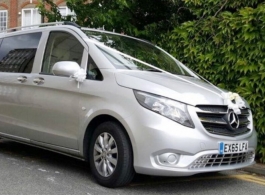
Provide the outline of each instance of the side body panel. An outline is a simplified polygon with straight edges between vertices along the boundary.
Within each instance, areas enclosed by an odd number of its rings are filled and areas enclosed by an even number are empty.
[[[34,64],[34,56],[36,56],[36,51],[39,47],[41,40],[44,39],[41,32],[33,32],[29,33],[21,34],[16,34],[13,36],[5,36],[1,44],[0,53],[0,132],[3,136],[12,138],[18,140],[26,141],[28,142],[30,123],[28,123],[28,117],[27,112],[31,105],[32,99],[31,92],[28,87],[30,85],[28,81],[31,77],[30,73]]]
[[[0,134],[21,140],[25,140],[28,138],[30,125],[28,122],[28,117],[27,113],[32,101],[31,93],[26,83],[21,83],[17,81],[17,78],[23,75],[30,79],[31,75],[30,74],[14,73],[5,73],[1,72],[0,75]]]
[[[45,52],[46,44],[50,33],[47,29],[45,33],[47,39],[41,43],[42,48],[39,52],[38,60],[34,69],[31,80],[29,80],[31,91],[32,100],[31,107],[28,111],[28,121],[31,125],[30,134],[29,139],[33,142],[38,142],[47,145],[62,147],[70,150],[74,150],[77,152],[79,148],[78,144],[79,124],[79,107],[79,92],[78,83],[73,78],[44,74],[40,74],[41,70],[43,56]],[[66,32],[76,37],[83,45],[84,43],[83,57],[81,61],[81,66],[84,67],[87,62],[87,46],[74,31],[66,29],[60,29],[59,32]],[[40,84],[34,83],[34,79],[40,79],[44,81]]]

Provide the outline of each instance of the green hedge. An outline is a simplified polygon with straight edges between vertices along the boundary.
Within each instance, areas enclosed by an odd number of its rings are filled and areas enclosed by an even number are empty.
[[[202,17],[197,20],[186,22],[177,27],[171,32],[163,36],[159,44],[167,48],[168,51],[192,69],[213,83],[222,88],[238,93],[248,101],[252,109],[254,117],[254,124],[258,133],[258,153],[260,161],[265,162],[265,83],[264,79],[265,77],[265,4],[261,3],[253,8],[248,7],[244,7],[237,10],[229,11],[217,12]]]

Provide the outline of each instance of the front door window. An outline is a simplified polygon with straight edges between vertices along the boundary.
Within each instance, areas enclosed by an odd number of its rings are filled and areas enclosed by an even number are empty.
[[[61,61],[72,61],[76,62],[80,65],[81,64],[82,56],[84,48],[80,42],[72,35],[66,32],[51,32],[48,40],[47,44],[43,61],[42,73],[46,73],[51,74],[52,72],[52,68],[55,63]]]

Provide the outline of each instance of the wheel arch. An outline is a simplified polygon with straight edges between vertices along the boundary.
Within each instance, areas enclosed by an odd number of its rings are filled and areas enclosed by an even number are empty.
[[[87,162],[89,158],[89,144],[93,134],[97,126],[104,122],[111,121],[116,123],[121,126],[129,142],[132,152],[133,156],[134,154],[132,144],[132,142],[128,133],[124,125],[116,118],[110,115],[104,114],[103,114],[95,117],[91,120],[87,126],[84,136],[83,141],[83,152],[84,158]]]

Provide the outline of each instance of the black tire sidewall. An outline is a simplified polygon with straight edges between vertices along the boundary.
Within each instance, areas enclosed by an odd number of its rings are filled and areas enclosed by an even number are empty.
[[[108,187],[116,187],[125,171],[129,171],[128,170],[124,170],[124,163],[126,163],[126,161],[132,161],[132,154],[131,149],[126,136],[125,135],[122,128],[117,123],[111,122],[104,122],[97,127],[92,137],[89,149],[89,155],[90,153],[89,160],[92,173],[96,179],[100,184],[105,186]],[[108,177],[104,177],[99,174],[95,166],[94,159],[94,147],[96,140],[98,137],[100,135],[105,132],[111,135],[114,139],[116,143],[118,152],[118,159],[116,167],[113,173]],[[127,168],[131,168],[133,167],[129,167]]]

